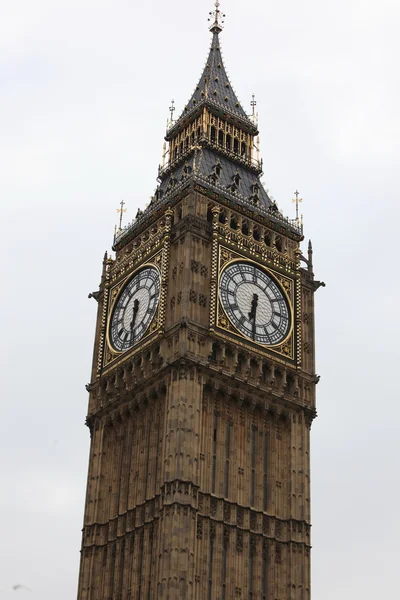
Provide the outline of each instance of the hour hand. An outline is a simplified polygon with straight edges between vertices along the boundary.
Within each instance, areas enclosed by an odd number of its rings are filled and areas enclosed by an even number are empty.
[[[133,309],[132,319],[130,325],[131,329],[133,329],[135,325],[136,317],[138,312],[139,306],[139,300],[137,299],[135,299]]]

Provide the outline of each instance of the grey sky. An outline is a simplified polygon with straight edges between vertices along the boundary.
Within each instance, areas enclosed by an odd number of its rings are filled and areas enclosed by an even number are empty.
[[[0,4],[0,196],[3,329],[1,339],[2,377],[0,543],[0,599],[26,594],[33,600],[70,600],[76,593],[89,441],[89,432],[84,426],[96,307],[86,296],[98,286],[103,252],[110,248],[118,203],[126,200],[131,220],[154,191],[169,104],[173,97],[180,112],[200,76],[210,43],[206,20],[213,1],[192,2],[151,0],[140,4],[131,0],[2,0]],[[226,0],[222,7],[228,16],[221,39],[227,71],[242,103],[248,110],[253,91],[257,97],[266,185],[285,214],[293,216],[292,194],[297,187],[302,194],[306,236],[313,239],[316,276],[328,285],[317,293],[317,370],[322,376],[318,391],[318,418],[312,427],[313,471],[313,598],[327,600],[373,600],[397,593],[399,519],[399,394],[395,378],[399,368],[398,263],[400,140],[399,90],[400,6],[397,0],[253,1]],[[32,588],[32,592],[10,590],[18,582]]]

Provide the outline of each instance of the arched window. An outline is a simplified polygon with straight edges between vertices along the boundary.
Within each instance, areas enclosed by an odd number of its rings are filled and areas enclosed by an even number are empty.
[[[231,137],[228,133],[226,136],[226,143],[225,145],[227,150],[230,151],[231,151]]]
[[[275,245],[277,250],[280,252],[282,252],[283,248],[283,244],[282,239],[278,236],[275,241]]]
[[[269,247],[271,246],[271,236],[269,232],[266,232],[264,236],[264,240],[265,244]]]
[[[237,220],[235,216],[232,216],[231,219],[230,223],[230,227],[234,230],[237,230],[238,228],[238,224]]]
[[[220,129],[218,135],[218,142],[220,146],[224,146],[224,134],[223,130]]]
[[[245,158],[247,153],[247,147],[245,143],[246,142],[242,142],[241,147],[241,156]]]
[[[256,241],[260,241],[260,232],[258,228],[256,227],[254,227],[253,232],[253,236]]]
[[[249,229],[248,222],[244,220],[242,224],[242,232],[244,235],[248,235],[249,233]]]
[[[225,210],[222,210],[219,215],[219,222],[223,224],[225,224],[227,220],[227,218]]]
[[[239,140],[236,138],[234,138],[234,152],[235,154],[239,154]]]
[[[207,212],[207,221],[211,223],[213,220],[213,214],[210,206],[209,205]]]
[[[214,143],[216,142],[216,130],[214,126],[212,126],[211,129],[211,142]]]

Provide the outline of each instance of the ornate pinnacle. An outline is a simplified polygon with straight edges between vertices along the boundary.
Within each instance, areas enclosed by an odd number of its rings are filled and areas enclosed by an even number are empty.
[[[220,4],[219,0],[215,0],[215,10],[210,12],[209,14],[210,16],[208,20],[211,21],[213,17],[214,18],[214,22],[210,28],[211,33],[219,33],[223,30],[222,26],[224,22],[223,20],[225,16],[220,10]]]
[[[295,193],[294,192],[295,198],[291,201],[296,204],[296,221],[298,225],[299,223],[299,204],[302,203],[303,199],[298,197],[300,194],[297,189]]]

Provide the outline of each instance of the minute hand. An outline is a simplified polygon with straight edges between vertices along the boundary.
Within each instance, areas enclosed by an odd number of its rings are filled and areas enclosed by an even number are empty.
[[[256,315],[258,303],[258,295],[254,293],[251,305],[251,310],[249,313],[249,320],[254,322],[253,323],[252,332],[253,340],[255,339],[256,331]]]
[[[137,299],[135,299],[134,304],[132,316],[132,320],[130,324],[131,330],[133,329],[135,324],[136,318],[139,308],[139,300]]]

